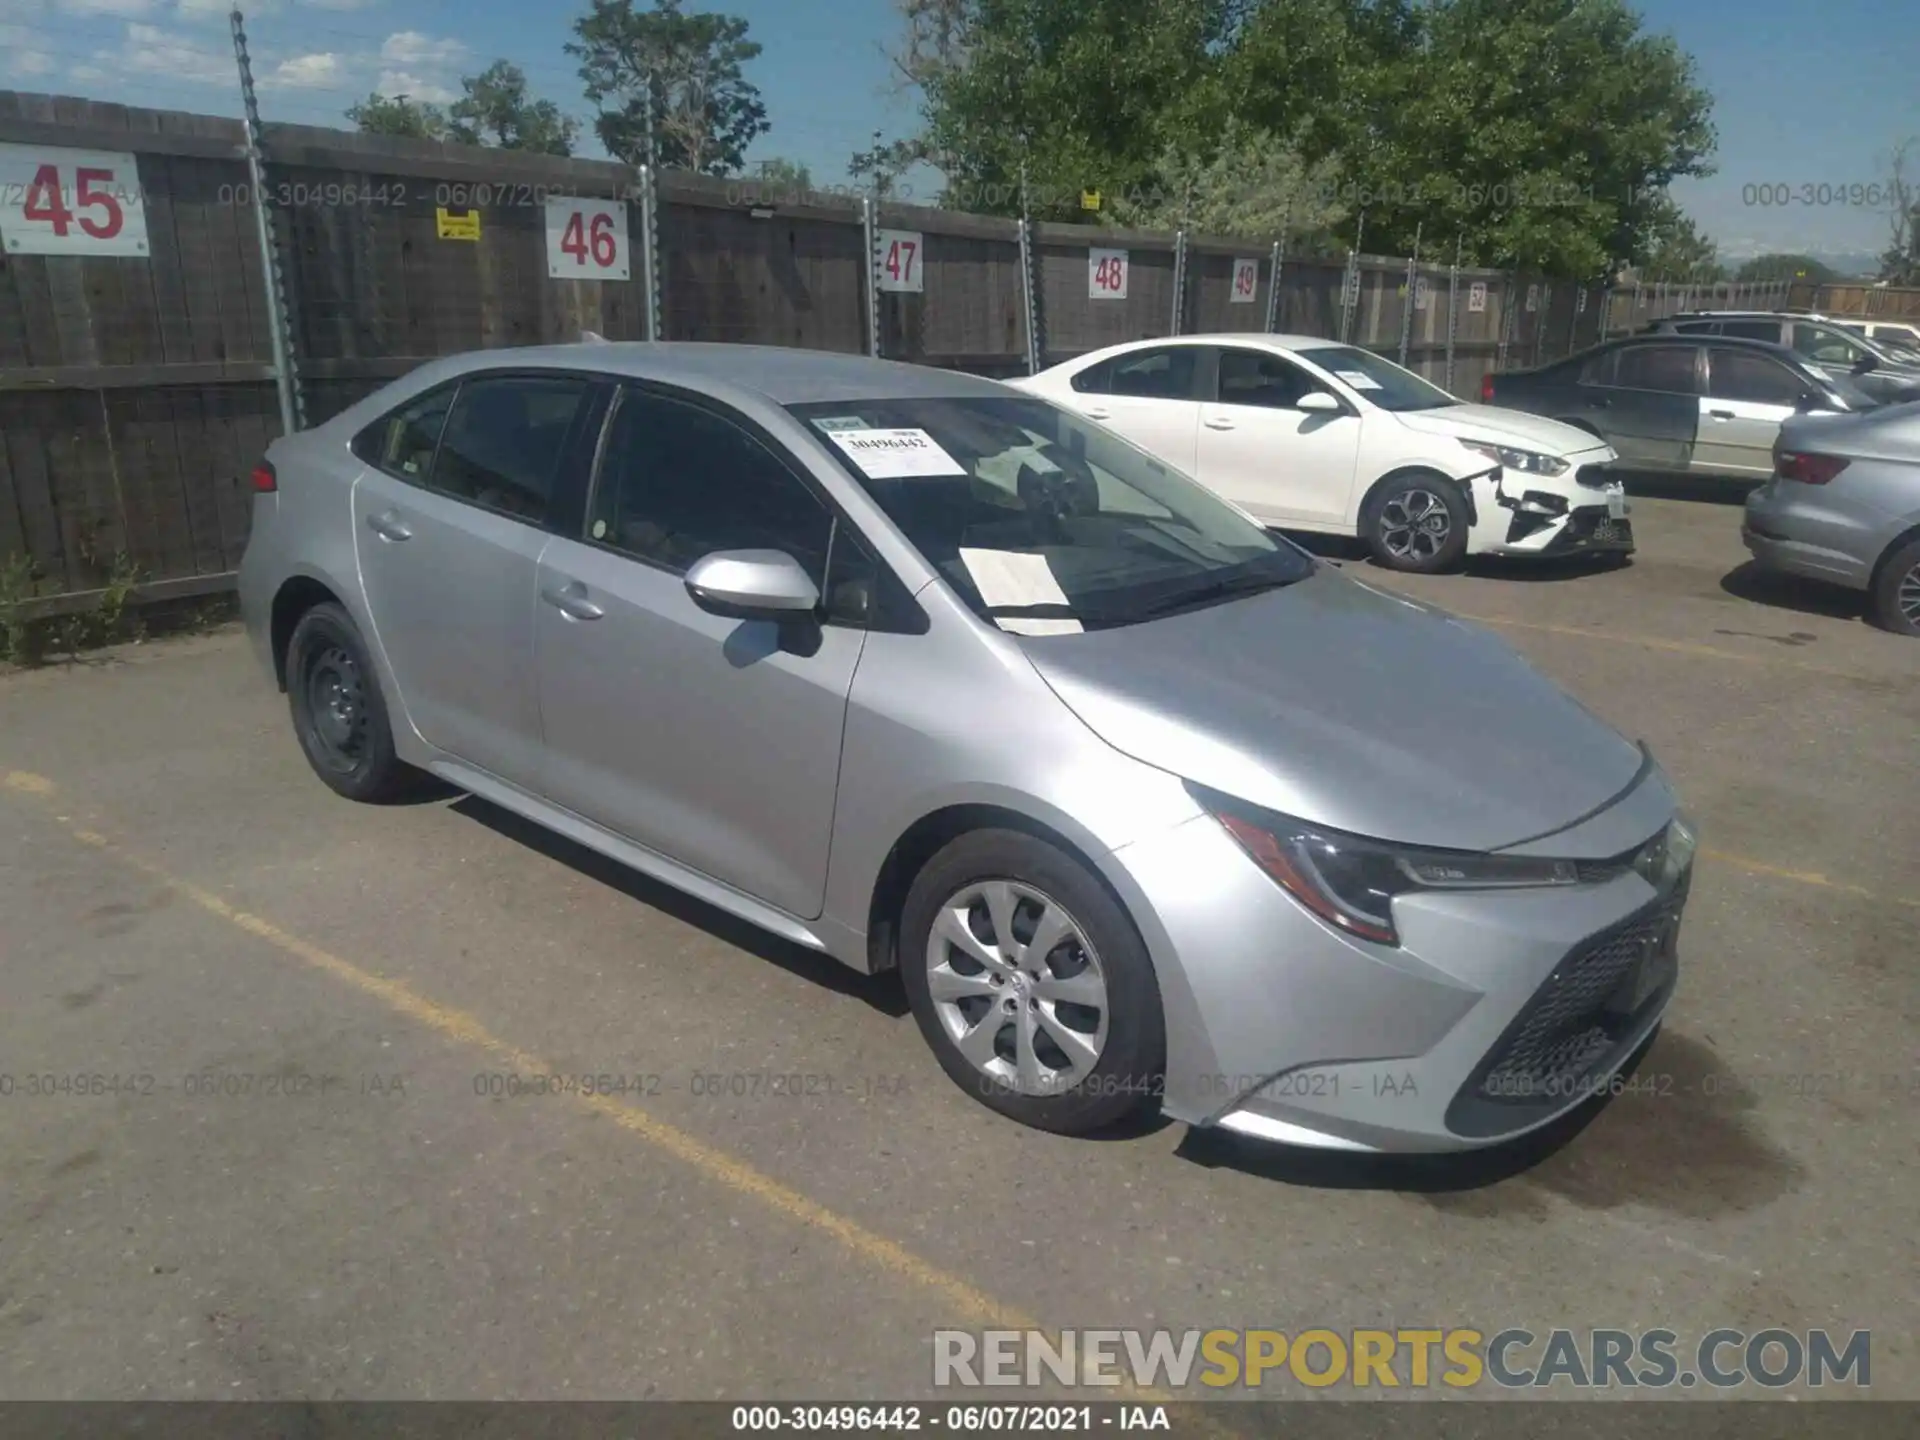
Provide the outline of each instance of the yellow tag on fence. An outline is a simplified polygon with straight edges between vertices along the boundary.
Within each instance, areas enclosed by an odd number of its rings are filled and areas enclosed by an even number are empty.
[[[452,209],[445,207],[436,207],[436,223],[438,238],[445,240],[476,242],[481,239],[481,227],[480,212],[474,209]]]

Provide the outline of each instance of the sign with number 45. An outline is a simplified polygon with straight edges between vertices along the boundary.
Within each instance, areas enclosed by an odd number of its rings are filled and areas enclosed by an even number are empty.
[[[135,158],[131,154],[16,144],[0,144],[0,243],[7,254],[106,256],[148,256],[148,235]]]
[[[566,279],[630,280],[630,256],[626,204],[618,201],[569,196],[547,199],[545,210],[545,227],[549,277]]]

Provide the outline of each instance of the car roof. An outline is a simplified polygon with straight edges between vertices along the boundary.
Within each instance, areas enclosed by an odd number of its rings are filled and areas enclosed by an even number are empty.
[[[1591,347],[1596,350],[1638,343],[1701,345],[1728,348],[1744,348],[1804,360],[1798,353],[1788,346],[1774,342],[1745,337],[1702,334],[1680,334],[1651,330],[1644,330],[1630,335],[1613,337],[1600,346]]]
[[[900,397],[956,398],[1002,396],[1008,392],[998,382],[960,372],[829,351],[706,342],[629,342],[585,341],[571,344],[472,351],[438,360],[414,373],[425,384],[435,384],[461,375],[493,370],[532,369],[588,370],[693,387],[723,395],[749,394],[777,405]]]

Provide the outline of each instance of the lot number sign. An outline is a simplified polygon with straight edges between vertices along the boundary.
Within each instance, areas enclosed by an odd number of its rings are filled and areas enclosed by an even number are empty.
[[[631,279],[627,208],[624,202],[571,196],[548,198],[544,211],[549,278],[613,280]]]
[[[1258,259],[1237,259],[1233,261],[1232,284],[1230,294],[1230,303],[1252,303],[1255,299],[1258,286]]]
[[[1487,310],[1488,288],[1486,282],[1478,281],[1470,283],[1468,302],[1468,310],[1472,313],[1483,313]]]
[[[107,256],[148,256],[148,236],[136,162],[132,154],[0,143],[0,242],[8,254]]]
[[[877,287],[881,292],[924,293],[922,261],[924,249],[924,235],[920,232],[881,229],[875,231],[875,245],[878,262]]]
[[[1122,300],[1127,299],[1129,271],[1129,251],[1122,249],[1091,248],[1089,252],[1088,293],[1090,298]]]

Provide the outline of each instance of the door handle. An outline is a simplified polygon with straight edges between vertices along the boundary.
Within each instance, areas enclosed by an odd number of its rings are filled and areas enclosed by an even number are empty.
[[[392,542],[401,542],[411,538],[412,532],[395,510],[387,511],[368,515],[366,522],[369,528],[384,540]]]
[[[588,600],[586,586],[576,581],[551,583],[540,590],[541,599],[572,619],[586,621],[602,618],[605,610]]]
[[[1209,418],[1202,422],[1206,427],[1218,431],[1230,431],[1236,428],[1234,424],[1230,419],[1220,418]]]
[[[1713,409],[1708,412],[1711,418],[1722,420],[1731,420],[1737,418],[1733,411]]]

